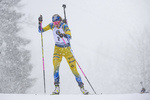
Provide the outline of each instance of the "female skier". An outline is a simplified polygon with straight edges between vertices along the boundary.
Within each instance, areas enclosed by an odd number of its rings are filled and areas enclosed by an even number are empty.
[[[62,60],[62,57],[65,57],[66,60],[69,65],[71,70],[74,75],[79,87],[80,87],[80,89],[83,94],[87,94],[89,93],[88,91],[84,89],[84,85],[80,76],[77,70],[76,65],[76,61],[70,50],[71,48],[70,44],[71,34],[70,30],[67,24],[63,23],[62,17],[57,14],[56,14],[52,16],[52,23],[48,24],[46,27],[42,28],[42,32],[44,32],[48,30],[52,30],[53,32],[53,34],[55,42],[55,46],[53,56],[54,75],[54,81],[55,89],[52,94],[58,94],[60,93],[60,89],[59,84],[60,84],[59,79],[59,70],[60,64]],[[40,24],[42,21],[40,16],[39,19],[39,32],[41,32],[41,28]],[[64,43],[65,40],[66,44]],[[63,40],[64,38],[64,41]]]

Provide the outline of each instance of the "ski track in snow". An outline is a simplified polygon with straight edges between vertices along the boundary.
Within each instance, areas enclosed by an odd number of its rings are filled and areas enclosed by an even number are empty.
[[[98,100],[150,100],[150,94],[113,94],[97,95],[85,95],[87,96],[83,95],[63,95],[63,94],[58,96],[58,95],[38,94],[0,94],[0,100],[55,100],[53,99],[58,100],[71,100],[69,99],[74,100],[93,100],[91,99]]]

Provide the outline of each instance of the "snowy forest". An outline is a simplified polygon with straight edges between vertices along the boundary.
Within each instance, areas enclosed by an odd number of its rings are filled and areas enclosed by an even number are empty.
[[[69,6],[67,6],[67,15],[70,27],[72,30],[72,35],[74,36],[72,40],[72,47],[76,56],[78,60],[93,86],[99,95],[101,92],[110,94],[115,93],[121,94],[122,93],[140,93],[142,86],[146,89],[146,92],[150,92],[150,23],[150,19],[148,19],[150,16],[150,8],[149,6],[150,2],[147,0],[140,1],[140,0],[130,2],[130,0],[126,0],[129,2],[122,3],[117,0],[116,4],[120,4],[118,9],[114,3],[106,5],[108,8],[103,7],[102,4],[103,3],[107,4],[101,0],[95,2],[101,2],[101,6],[104,10],[97,11],[99,5],[95,3],[96,8],[88,12],[88,2],[84,5],[86,9],[82,8],[82,1],[78,8],[78,12],[72,12],[73,8],[72,6],[76,6],[78,4],[73,2],[65,0],[57,0],[60,2],[56,4],[56,1],[49,5],[45,5],[45,10],[43,6],[43,8],[36,10],[41,3],[37,0],[37,5],[32,5],[33,9],[26,7],[30,0],[0,0],[0,93],[24,93],[22,94],[31,93],[43,93],[42,64],[41,52],[40,35],[38,32],[38,18],[41,13],[41,11],[46,18],[44,19],[43,26],[46,26],[51,20],[51,16],[56,13],[62,12],[59,14],[63,16],[62,6],[63,2],[71,6]],[[54,90],[53,81],[53,68],[52,63],[52,59],[53,49],[54,43],[50,49],[50,45],[51,40],[52,34],[48,35],[50,31],[44,34],[44,42],[46,74],[47,89],[49,93]],[[65,60],[63,60],[61,72],[62,90],[64,94],[75,94],[80,94],[79,90],[72,86],[76,85],[74,78],[69,69],[65,69],[67,65]],[[130,23],[123,24],[123,20],[128,17],[128,14],[124,14],[124,9],[128,13],[128,11],[133,11],[130,17],[136,20],[132,20],[129,21],[136,24],[130,25]],[[55,7],[51,5],[57,4],[56,8],[60,5],[60,9],[55,9],[52,11],[45,11],[48,7],[52,6],[53,9]],[[136,4],[141,6],[130,7],[132,8],[127,7],[120,9],[121,5],[125,5],[131,4],[130,6],[136,5]],[[85,77],[81,74],[86,86],[88,90],[92,92],[90,87],[84,78]],[[27,21],[21,21],[29,18],[30,20],[29,27],[23,27],[22,27],[24,23],[27,26]],[[80,25],[73,19],[80,20],[80,23],[84,23],[86,25],[80,24]],[[115,9],[114,14],[116,15],[108,15],[113,12],[109,9]],[[84,12],[85,13],[82,17],[76,16]],[[99,15],[94,15],[96,11],[102,13]],[[117,16],[121,16],[121,22],[119,22],[119,17]],[[74,91],[68,89],[73,87]],[[36,0],[31,0],[31,4]],[[92,11],[92,14],[88,15],[87,14]],[[96,28],[100,30],[98,34]],[[102,19],[96,19],[97,16]],[[25,33],[26,31],[23,30],[28,30],[28,33]],[[48,2],[50,0],[43,0]],[[23,8],[28,10],[22,10]],[[86,36],[88,38],[82,38]],[[129,27],[133,30],[128,29]],[[133,8],[135,10],[130,10]],[[133,16],[137,14],[138,16]],[[83,29],[85,31],[80,31]],[[71,82],[66,80],[71,80]],[[133,14],[134,11],[136,14]],[[91,26],[95,24],[95,26]],[[119,29],[119,31],[115,31]]]
[[[15,8],[20,1],[21,0],[0,0],[0,42],[0,93],[25,93],[27,89],[31,87],[33,83],[33,79],[29,78],[30,74],[31,74],[32,66],[29,62],[30,61],[30,57],[31,55],[29,50],[24,49],[24,45],[25,46],[30,43],[30,40],[25,39],[20,37],[19,36],[18,34],[20,33],[21,27],[19,27],[19,19],[24,15],[20,13],[16,13]]]

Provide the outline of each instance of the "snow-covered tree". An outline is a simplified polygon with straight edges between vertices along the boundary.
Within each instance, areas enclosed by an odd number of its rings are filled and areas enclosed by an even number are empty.
[[[136,81],[136,78],[139,85],[141,80],[142,83],[143,81],[143,86],[144,86],[147,92],[149,92],[150,90],[150,85],[149,87],[150,82],[150,78],[149,80],[150,74],[150,33],[146,28],[145,31],[137,32],[135,32],[131,34],[130,35],[131,38],[130,45],[128,45],[128,61],[130,64],[128,65],[132,65],[129,67],[131,68],[129,69],[134,68],[134,73],[133,73],[135,77],[134,78]],[[141,86],[140,88],[142,88]]]
[[[19,19],[23,16],[23,14],[17,13],[14,9],[14,7],[16,7],[20,1],[21,0],[0,0],[0,93],[25,93],[28,88],[32,86],[33,79],[29,78],[31,70],[32,70],[32,66],[29,62],[31,56],[29,51],[24,48],[26,45],[30,43],[30,41],[22,38],[18,35],[21,29],[18,24]]]

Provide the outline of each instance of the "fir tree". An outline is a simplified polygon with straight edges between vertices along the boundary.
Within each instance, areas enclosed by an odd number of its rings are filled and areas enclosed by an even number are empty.
[[[0,93],[25,93],[28,88],[32,86],[33,79],[29,78],[32,69],[32,65],[29,62],[31,56],[29,51],[23,48],[25,46],[30,43],[30,41],[22,38],[18,35],[21,29],[18,25],[18,23],[19,19],[23,17],[23,14],[19,13],[17,13],[14,9],[14,7],[16,7],[20,1],[21,0],[0,0]]]

